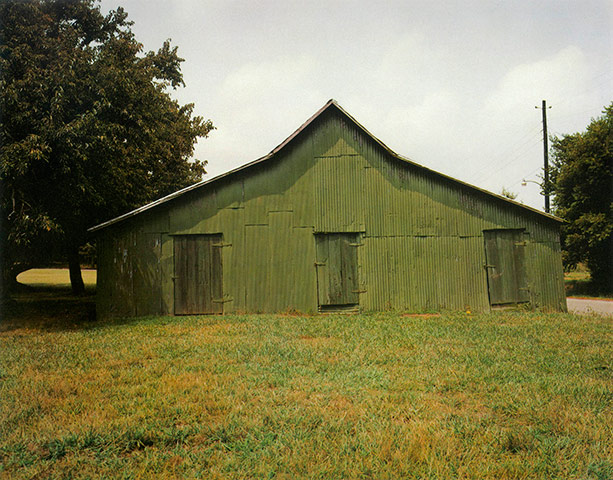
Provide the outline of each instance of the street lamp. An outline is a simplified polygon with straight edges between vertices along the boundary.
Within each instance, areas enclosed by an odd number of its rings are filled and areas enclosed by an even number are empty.
[[[527,183],[533,183],[541,187],[541,192],[545,197],[545,211],[546,213],[550,213],[549,206],[549,195],[545,193],[544,192],[543,184],[536,181],[522,179],[521,186],[527,186]]]

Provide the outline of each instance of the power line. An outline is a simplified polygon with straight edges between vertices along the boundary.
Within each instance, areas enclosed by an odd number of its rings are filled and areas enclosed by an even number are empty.
[[[475,183],[479,182],[503,170],[520,158],[524,158],[526,153],[533,147],[541,143],[541,138],[536,139],[532,138],[522,144],[517,148],[514,149],[512,155],[504,154],[500,154],[494,158],[499,159],[506,156],[509,160],[500,165],[493,162],[493,168],[489,168],[480,172],[475,179]]]

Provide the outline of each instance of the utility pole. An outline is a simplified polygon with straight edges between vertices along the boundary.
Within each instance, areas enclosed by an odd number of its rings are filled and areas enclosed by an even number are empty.
[[[546,111],[547,109],[546,100],[542,100],[542,108],[543,135],[544,157],[544,176],[542,188],[545,199],[545,212],[550,213],[549,179],[548,149],[547,121]],[[534,107],[538,109],[540,107]]]

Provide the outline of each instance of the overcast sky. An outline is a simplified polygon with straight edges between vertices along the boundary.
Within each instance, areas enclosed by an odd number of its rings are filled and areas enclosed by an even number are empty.
[[[558,135],[584,130],[591,118],[597,117],[613,99],[613,0],[506,1],[369,1],[347,0],[310,1],[200,0],[102,0],[103,13],[122,5],[134,22],[133,31],[146,50],[157,50],[168,37],[179,48],[186,87],[171,93],[181,103],[195,103],[195,113],[213,121],[217,129],[197,144],[195,157],[208,162],[209,178],[267,154],[332,97],[366,128],[396,152],[430,168],[499,194],[503,187],[519,195],[518,200],[541,209],[543,204],[537,184],[521,187],[522,178],[537,181],[543,165],[541,110],[534,109],[544,98],[552,108],[547,111],[549,132]]]

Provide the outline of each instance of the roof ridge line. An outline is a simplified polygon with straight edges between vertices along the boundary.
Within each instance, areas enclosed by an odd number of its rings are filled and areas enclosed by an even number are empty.
[[[393,157],[405,163],[418,168],[424,171],[498,199],[523,208],[553,220],[564,222],[564,220],[550,214],[500,195],[439,172],[424,166],[407,157],[398,154],[369,131],[340,105],[335,99],[331,98],[283,141],[267,154],[254,160],[209,179],[204,179],[196,183],[183,188],[161,198],[92,227],[87,230],[90,234],[132,217],[157,206],[172,200],[184,194],[261,163],[273,157],[289,144],[327,110],[333,106],[366,134],[370,138]]]

